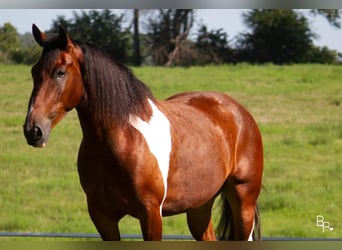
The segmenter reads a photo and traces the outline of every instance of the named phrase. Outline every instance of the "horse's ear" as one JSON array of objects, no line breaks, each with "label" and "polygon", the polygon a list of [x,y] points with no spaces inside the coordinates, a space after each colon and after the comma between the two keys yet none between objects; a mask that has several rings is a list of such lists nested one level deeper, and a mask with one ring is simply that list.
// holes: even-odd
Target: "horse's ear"
[{"label": "horse's ear", "polygon": [[38,27],[34,24],[32,26],[32,33],[36,42],[41,46],[44,47],[46,39],[46,37],[45,33],[41,32]]},{"label": "horse's ear", "polygon": [[34,24],[32,26],[32,32],[35,40],[40,46],[44,47],[48,45],[48,43],[51,43],[62,50],[66,50],[68,47],[69,40],[70,40],[67,35],[63,28],[60,25],[59,27],[58,36],[52,41],[50,36],[49,42],[48,39],[47,35],[43,32],[41,32],[39,28]]},{"label": "horse's ear", "polygon": [[60,26],[59,27],[59,47],[64,50],[68,48],[68,46],[69,40],[67,35],[64,29]]}]

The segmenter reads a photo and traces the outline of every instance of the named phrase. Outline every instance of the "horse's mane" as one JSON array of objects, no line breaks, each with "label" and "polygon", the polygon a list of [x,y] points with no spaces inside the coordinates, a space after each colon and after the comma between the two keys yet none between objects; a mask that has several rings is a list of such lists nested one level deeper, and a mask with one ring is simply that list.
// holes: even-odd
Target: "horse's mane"
[{"label": "horse's mane", "polygon": [[123,123],[128,121],[130,115],[137,115],[141,116],[152,111],[146,108],[146,99],[149,98],[155,100],[149,88],[134,76],[134,75],[128,68],[114,60],[108,53],[92,44],[76,41],[74,42],[82,49],[83,55],[83,61],[81,67],[85,91],[83,103],[88,110],[92,112],[95,117],[98,121],[106,121],[115,119],[116,123]]}]

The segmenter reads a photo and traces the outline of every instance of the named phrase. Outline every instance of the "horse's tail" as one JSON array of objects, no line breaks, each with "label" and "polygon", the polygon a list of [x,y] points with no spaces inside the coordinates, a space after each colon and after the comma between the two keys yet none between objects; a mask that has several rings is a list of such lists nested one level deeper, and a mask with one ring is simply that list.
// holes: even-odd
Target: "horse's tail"
[{"label": "horse's tail", "polygon": [[231,227],[233,226],[232,221],[232,210],[228,200],[225,193],[223,191],[220,196],[221,200],[221,212],[218,225],[216,231],[216,232],[218,236],[218,240],[228,240],[232,239],[232,231],[233,231]]},{"label": "horse's tail", "polygon": [[255,212],[254,223],[253,238],[254,241],[261,241],[261,225],[260,220],[259,207],[258,203],[256,203]]},{"label": "horse's tail", "polygon": [[[233,227],[232,218],[233,218],[232,211],[231,207],[227,198],[227,196],[223,191],[221,194],[221,203],[222,201],[221,208],[221,213],[218,224],[217,229],[218,240],[233,240],[234,238],[233,231],[234,231]],[[253,236],[253,240],[261,240],[261,232],[260,217],[258,204],[257,202],[255,210],[254,225]]]}]

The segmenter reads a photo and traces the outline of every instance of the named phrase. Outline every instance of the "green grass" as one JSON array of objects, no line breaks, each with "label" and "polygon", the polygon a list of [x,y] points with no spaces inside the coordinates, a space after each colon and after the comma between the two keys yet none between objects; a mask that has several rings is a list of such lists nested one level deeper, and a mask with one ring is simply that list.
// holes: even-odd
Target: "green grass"
[{"label": "green grass", "polygon": [[[214,90],[227,92],[240,102],[253,114],[261,129],[264,142],[265,167],[263,181],[264,188],[260,197],[263,236],[274,237],[301,237],[342,238],[342,102],[342,66],[307,65],[279,66],[268,65],[256,66],[242,64],[234,66],[213,66],[182,68],[145,67],[132,69],[136,75],[150,87],[157,98],[162,99],[182,91],[195,90]],[[76,166],[76,160],[81,134],[75,110],[71,113],[52,131],[47,148],[37,149],[27,146],[22,130],[32,85],[29,67],[0,65],[0,231],[41,232],[70,232],[97,233],[88,216],[85,197],[79,183]],[[184,215],[164,219],[164,234],[189,234]],[[140,228],[137,221],[127,217],[119,224],[123,234],[140,233]],[[320,213],[336,230],[323,232],[316,225],[316,217]]]}]

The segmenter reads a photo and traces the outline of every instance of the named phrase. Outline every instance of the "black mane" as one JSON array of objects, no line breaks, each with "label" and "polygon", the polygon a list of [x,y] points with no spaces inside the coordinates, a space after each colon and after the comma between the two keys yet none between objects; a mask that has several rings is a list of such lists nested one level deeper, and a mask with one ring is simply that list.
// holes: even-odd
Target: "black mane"
[{"label": "black mane", "polygon": [[125,66],[117,62],[105,51],[91,44],[75,41],[76,45],[82,49],[83,55],[83,61],[81,65],[81,71],[83,78],[85,94],[82,106],[95,115],[95,119],[101,122],[110,120],[120,124],[128,121],[130,115],[143,115],[150,112],[146,107],[146,99],[155,100],[149,88],[134,76],[134,74]]}]

